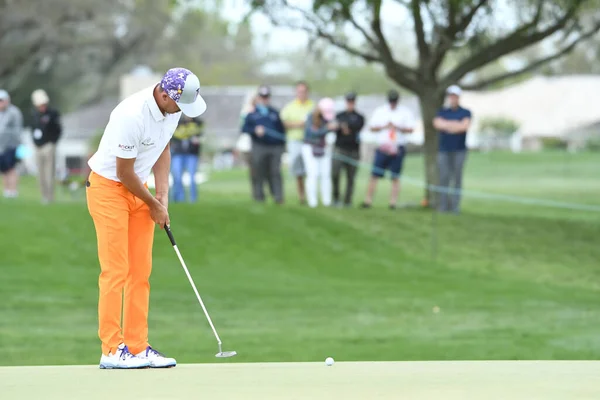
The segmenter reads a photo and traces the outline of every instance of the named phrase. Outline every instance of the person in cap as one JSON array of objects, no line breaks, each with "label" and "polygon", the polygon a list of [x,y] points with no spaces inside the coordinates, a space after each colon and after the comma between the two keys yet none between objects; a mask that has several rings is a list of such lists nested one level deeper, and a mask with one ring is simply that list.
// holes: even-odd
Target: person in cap
[{"label": "person in cap", "polygon": [[19,161],[17,151],[21,141],[21,135],[23,128],[23,117],[21,111],[11,103],[10,95],[7,91],[0,89],[0,173],[3,177],[3,194],[5,198],[14,198],[18,197],[18,173],[16,167]]},{"label": "person in cap", "polygon": [[304,204],[306,200],[304,180],[306,175],[305,167],[303,163],[302,149],[304,141],[304,131],[307,115],[312,112],[315,106],[314,102],[309,97],[309,85],[304,81],[300,81],[296,83],[296,98],[285,106],[282,110],[281,117],[285,125],[287,133],[287,148],[289,164],[292,175],[296,178],[297,190],[300,203]]},{"label": "person in cap", "polygon": [[442,212],[460,213],[461,194],[463,170],[467,155],[466,136],[471,123],[472,116],[471,111],[460,106],[461,88],[455,84],[446,89],[447,99],[447,106],[440,109],[433,121],[433,125],[439,132],[439,143],[438,162],[440,185],[444,189],[439,195],[438,209]]},{"label": "person in cap", "polygon": [[36,149],[36,161],[40,186],[42,197],[42,202],[46,204],[54,201],[55,174],[56,168],[55,162],[56,146],[58,141],[62,133],[62,126],[60,118],[60,113],[54,108],[49,106],[49,97],[43,89],[36,89],[31,96],[31,100],[34,107],[32,118],[32,132],[33,142]]},{"label": "person in cap", "polygon": [[253,198],[260,203],[265,201],[264,184],[266,180],[276,203],[282,204],[284,200],[283,183],[281,172],[281,159],[285,149],[286,132],[278,110],[270,105],[271,91],[269,87],[264,85],[259,87],[254,110],[246,115],[242,131],[250,135],[252,139],[251,156],[253,183]]},{"label": "person in cap", "polygon": [[[101,271],[99,278],[99,335],[102,346],[100,368],[158,368],[176,366],[175,359],[166,357],[154,349],[148,342],[149,281],[152,265],[152,249],[155,223],[162,228],[169,224],[168,203],[170,156],[170,142],[182,114],[195,119],[206,111],[206,104],[200,93],[200,82],[196,75],[184,68],[172,68],[165,73],[160,82],[128,97],[118,104],[111,114],[97,150],[88,162],[91,172],[86,184],[87,205],[96,229],[98,252]],[[154,175],[156,191],[154,196],[148,188],[147,181],[152,171]]]},{"label": "person in cap", "polygon": [[388,102],[375,110],[369,124],[370,130],[377,134],[377,145],[372,172],[365,200],[361,206],[363,208],[371,208],[378,180],[384,176],[386,171],[390,172],[392,183],[392,187],[389,204],[390,209],[396,209],[400,188],[399,180],[402,169],[405,153],[406,135],[413,132],[415,123],[413,115],[408,108],[399,104],[400,94],[395,90],[389,90],[387,98]]},{"label": "person in cap", "polygon": [[326,143],[326,135],[330,132],[335,132],[338,128],[338,124],[336,120],[335,103],[332,98],[322,98],[318,103],[313,113],[309,114],[305,123],[305,135],[302,150],[303,161],[306,169],[306,178],[305,183],[307,202],[312,209],[318,205],[318,195],[317,197],[319,182],[321,189],[321,198],[324,206],[330,206],[332,199],[331,168],[332,168],[332,150]]},{"label": "person in cap", "polygon": [[360,158],[359,147],[359,135],[363,128],[365,123],[364,116],[360,113],[356,111],[356,93],[350,92],[345,96],[346,104],[346,109],[338,114],[336,118],[339,124],[336,134],[335,153],[333,157],[333,171],[332,175],[333,185],[333,201],[338,206],[342,205],[340,198],[340,179],[342,170],[345,170],[347,180],[346,183],[346,189],[343,202],[343,206],[350,207],[352,204],[355,178]]}]

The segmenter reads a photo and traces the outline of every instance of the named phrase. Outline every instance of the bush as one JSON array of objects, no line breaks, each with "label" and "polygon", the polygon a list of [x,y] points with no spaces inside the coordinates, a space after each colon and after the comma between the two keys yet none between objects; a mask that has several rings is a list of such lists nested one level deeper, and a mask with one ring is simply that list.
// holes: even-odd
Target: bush
[{"label": "bush", "polygon": [[566,150],[568,147],[568,143],[567,141],[560,138],[548,137],[543,137],[545,138],[541,138],[541,142],[544,149],[555,150]]},{"label": "bush", "polygon": [[479,131],[485,133],[489,133],[494,136],[501,137],[509,137],[515,132],[519,129],[519,124],[515,121],[511,119],[505,118],[484,118],[479,123]]},{"label": "bush", "polygon": [[599,152],[600,150],[600,137],[596,136],[597,137],[592,137],[587,139],[585,143],[585,149],[591,151],[595,152]]}]

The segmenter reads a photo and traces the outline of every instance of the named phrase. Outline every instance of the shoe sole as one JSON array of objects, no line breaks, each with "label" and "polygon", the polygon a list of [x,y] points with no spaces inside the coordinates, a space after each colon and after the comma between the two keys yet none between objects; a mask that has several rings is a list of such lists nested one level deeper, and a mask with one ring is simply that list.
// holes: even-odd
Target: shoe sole
[{"label": "shoe sole", "polygon": [[148,365],[136,367],[123,367],[111,366],[101,365],[100,364],[99,369],[121,369],[125,370],[136,369],[147,369],[151,367]]},{"label": "shoe sole", "polygon": [[148,368],[155,369],[165,369],[172,368],[176,367],[176,364],[172,365],[160,366],[151,366]]}]

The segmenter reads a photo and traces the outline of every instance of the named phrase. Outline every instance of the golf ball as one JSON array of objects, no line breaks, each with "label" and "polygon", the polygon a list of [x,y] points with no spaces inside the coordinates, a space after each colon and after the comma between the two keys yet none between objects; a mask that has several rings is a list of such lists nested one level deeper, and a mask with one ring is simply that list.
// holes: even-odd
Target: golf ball
[{"label": "golf ball", "polygon": [[327,357],[329,358],[326,358],[325,362],[327,366],[332,366],[334,363],[334,359],[331,357]]}]

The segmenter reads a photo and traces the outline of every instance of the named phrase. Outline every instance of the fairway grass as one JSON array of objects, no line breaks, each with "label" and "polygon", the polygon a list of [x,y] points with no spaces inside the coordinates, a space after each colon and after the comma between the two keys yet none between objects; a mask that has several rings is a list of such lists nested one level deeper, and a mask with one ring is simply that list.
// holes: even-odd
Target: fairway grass
[{"label": "fairway grass", "polygon": [[[245,171],[211,173],[209,182],[202,185],[199,204],[170,204],[171,223],[178,245],[227,349],[240,353],[231,363],[323,361],[329,355],[340,361],[458,360],[575,360],[598,359],[600,340],[597,323],[600,319],[600,215],[595,213],[465,197],[462,216],[436,215],[416,208],[386,209],[389,182],[382,180],[374,210],[310,208],[296,206],[291,179],[286,181],[288,204],[281,206],[250,203]],[[0,200],[1,225],[0,334],[0,365],[97,365],[101,353],[97,336],[97,280],[99,271],[93,227],[82,196],[61,194],[59,204],[40,206],[34,181],[25,179],[19,201]],[[470,154],[467,166],[466,189],[587,204],[599,204],[600,192],[596,155],[541,154],[537,155]],[[150,341],[156,348],[183,363],[212,363],[218,346],[164,232],[156,229],[150,312]],[[402,203],[419,203],[422,190],[405,182]],[[405,166],[406,176],[421,176],[422,159],[412,156]],[[367,170],[362,169],[355,201],[362,201]]]},{"label": "fairway grass", "polygon": [[103,400],[117,392],[119,397],[152,400],[204,399],[285,400],[329,400],[333,399],[356,400],[376,399],[447,400],[479,399],[494,400],[589,400],[600,398],[600,362],[505,362],[346,362],[327,367],[322,363],[274,363],[181,365],[169,370],[136,370],[132,371],[100,370],[95,366],[33,367],[0,367],[0,392],[4,399],[27,399],[66,400],[70,399]]}]

